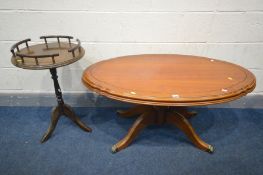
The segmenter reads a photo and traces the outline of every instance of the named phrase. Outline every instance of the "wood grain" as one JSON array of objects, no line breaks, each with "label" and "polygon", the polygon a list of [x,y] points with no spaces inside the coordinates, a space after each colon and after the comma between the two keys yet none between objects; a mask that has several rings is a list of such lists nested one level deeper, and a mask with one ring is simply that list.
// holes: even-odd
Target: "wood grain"
[{"label": "wood grain", "polygon": [[73,57],[71,52],[68,52],[68,49],[73,48],[77,46],[77,44],[71,43],[71,45],[69,45],[69,43],[64,42],[60,42],[60,46],[57,42],[52,42],[54,43],[48,43],[48,49],[47,49],[45,44],[40,44],[34,45],[29,47],[29,50],[27,47],[20,50],[18,53],[24,55],[30,55],[30,57],[32,57],[42,55],[46,55],[59,54],[59,56],[54,57],[54,63],[51,57],[41,58],[38,59],[38,64],[36,64],[36,62],[34,58],[24,57],[24,62],[22,62],[22,59],[18,56],[13,56],[11,59],[12,64],[18,67],[25,69],[34,69],[32,70],[48,69],[56,67],[61,67],[67,65],[68,65],[77,61],[83,57],[85,53],[85,51],[81,46],[80,48],[80,52],[76,51],[75,57]]},{"label": "wood grain", "polygon": [[100,94],[118,100],[133,103],[166,106],[192,106],[203,105],[227,102],[241,97],[252,91],[256,85],[256,80],[254,75],[246,69],[238,65],[227,62],[209,58],[185,55],[163,54],[147,54],[145,55],[134,55],[115,58],[99,62],[88,67],[84,72],[82,78],[83,83],[90,89]]}]

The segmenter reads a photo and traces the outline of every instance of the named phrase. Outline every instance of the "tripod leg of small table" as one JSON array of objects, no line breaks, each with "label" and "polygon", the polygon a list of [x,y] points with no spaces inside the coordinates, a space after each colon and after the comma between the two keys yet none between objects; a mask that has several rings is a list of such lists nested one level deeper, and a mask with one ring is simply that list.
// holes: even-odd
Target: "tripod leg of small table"
[{"label": "tripod leg of small table", "polygon": [[178,128],[183,132],[186,134],[186,135],[193,143],[195,145],[199,148],[205,151],[212,153],[214,150],[212,146],[206,143],[202,140],[201,139],[196,133],[191,125],[184,116],[177,112],[170,112],[167,114],[166,121],[167,123],[175,125]]},{"label": "tripod leg of small table", "polygon": [[54,108],[53,108],[52,112],[51,121],[50,125],[47,131],[44,135],[41,140],[41,143],[43,143],[48,140],[51,136],[56,126],[59,119],[60,115],[59,107],[58,106]]},{"label": "tripod leg of small table", "polygon": [[130,117],[134,117],[139,115],[143,113],[148,109],[152,109],[148,106],[142,105],[137,105],[129,109],[125,110],[118,110],[117,113],[119,115],[122,117],[128,118]]},{"label": "tripod leg of small table", "polygon": [[89,132],[93,131],[82,122],[81,121],[74,112],[72,108],[68,105],[64,103],[64,101],[62,97],[62,93],[61,89],[59,85],[58,79],[57,72],[56,68],[51,68],[50,71],[53,80],[55,92],[57,100],[58,106],[53,110],[52,114],[51,123],[46,134],[43,137],[41,141],[42,143],[48,140],[50,137],[56,126],[60,116],[62,115],[66,115],[67,116],[73,121],[82,129],[85,131]]},{"label": "tripod leg of small table", "polygon": [[155,123],[155,115],[153,111],[151,111],[149,112],[143,113],[142,115],[138,117],[133,125],[129,130],[125,137],[112,147],[112,152],[114,153],[119,151],[127,147],[132,142],[142,129],[143,129],[147,126]]},{"label": "tripod leg of small table", "polygon": [[82,129],[85,131],[90,132],[92,131],[92,129],[86,126],[79,118],[75,113],[71,107],[69,105],[65,104],[64,104],[63,108],[64,110],[64,114],[68,117],[74,122]]}]

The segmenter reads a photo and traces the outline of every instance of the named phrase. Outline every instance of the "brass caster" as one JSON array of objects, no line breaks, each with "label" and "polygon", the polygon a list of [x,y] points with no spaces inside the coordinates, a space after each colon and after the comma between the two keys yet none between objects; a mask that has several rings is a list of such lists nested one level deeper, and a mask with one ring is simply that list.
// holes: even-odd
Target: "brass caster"
[{"label": "brass caster", "polygon": [[210,145],[209,146],[207,152],[209,153],[213,153],[214,151],[214,147]]},{"label": "brass caster", "polygon": [[111,149],[111,151],[113,154],[118,152],[117,148],[114,144]]}]

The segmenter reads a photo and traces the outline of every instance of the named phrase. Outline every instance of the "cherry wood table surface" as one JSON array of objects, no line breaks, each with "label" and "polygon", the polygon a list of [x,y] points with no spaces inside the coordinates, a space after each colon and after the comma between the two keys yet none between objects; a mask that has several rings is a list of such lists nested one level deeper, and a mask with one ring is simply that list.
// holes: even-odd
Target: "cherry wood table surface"
[{"label": "cherry wood table surface", "polygon": [[204,105],[225,102],[238,98],[253,90],[256,84],[255,77],[251,72],[240,66],[230,63],[213,59],[201,57],[181,55],[134,55],[132,56],[126,56],[102,61],[88,67],[83,74],[83,81],[86,86],[101,94],[117,100],[142,104],[148,104],[168,106],[187,106]]},{"label": "cherry wood table surface", "polygon": [[125,137],[112,147],[112,151],[116,152],[125,148],[130,144],[143,128],[152,124],[162,124],[166,123],[174,125],[178,128],[200,149],[209,152],[213,152],[214,148],[210,145],[204,142],[196,133],[188,120],[197,113],[188,111],[186,107],[191,106],[207,105],[231,101],[239,98],[252,91],[256,85],[256,80],[254,75],[246,69],[238,65],[227,62],[209,58],[185,55],[165,54],[146,54],[144,55],[133,55],[114,58],[96,63],[88,67],[84,72],[82,77],[82,81],[86,87],[100,94],[113,99],[137,104],[136,106],[125,111],[118,111],[119,116],[128,117],[139,116],[130,129]]}]

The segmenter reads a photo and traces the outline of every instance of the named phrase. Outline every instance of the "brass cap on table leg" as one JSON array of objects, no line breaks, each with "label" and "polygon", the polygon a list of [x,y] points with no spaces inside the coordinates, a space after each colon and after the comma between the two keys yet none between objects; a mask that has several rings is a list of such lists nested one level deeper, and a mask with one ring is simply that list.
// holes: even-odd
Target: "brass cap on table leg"
[{"label": "brass cap on table leg", "polygon": [[111,149],[111,152],[114,153],[118,152],[118,150],[116,146],[117,145],[113,145]]},{"label": "brass cap on table leg", "polygon": [[214,147],[211,145],[209,145],[207,152],[212,153],[214,152]]}]

